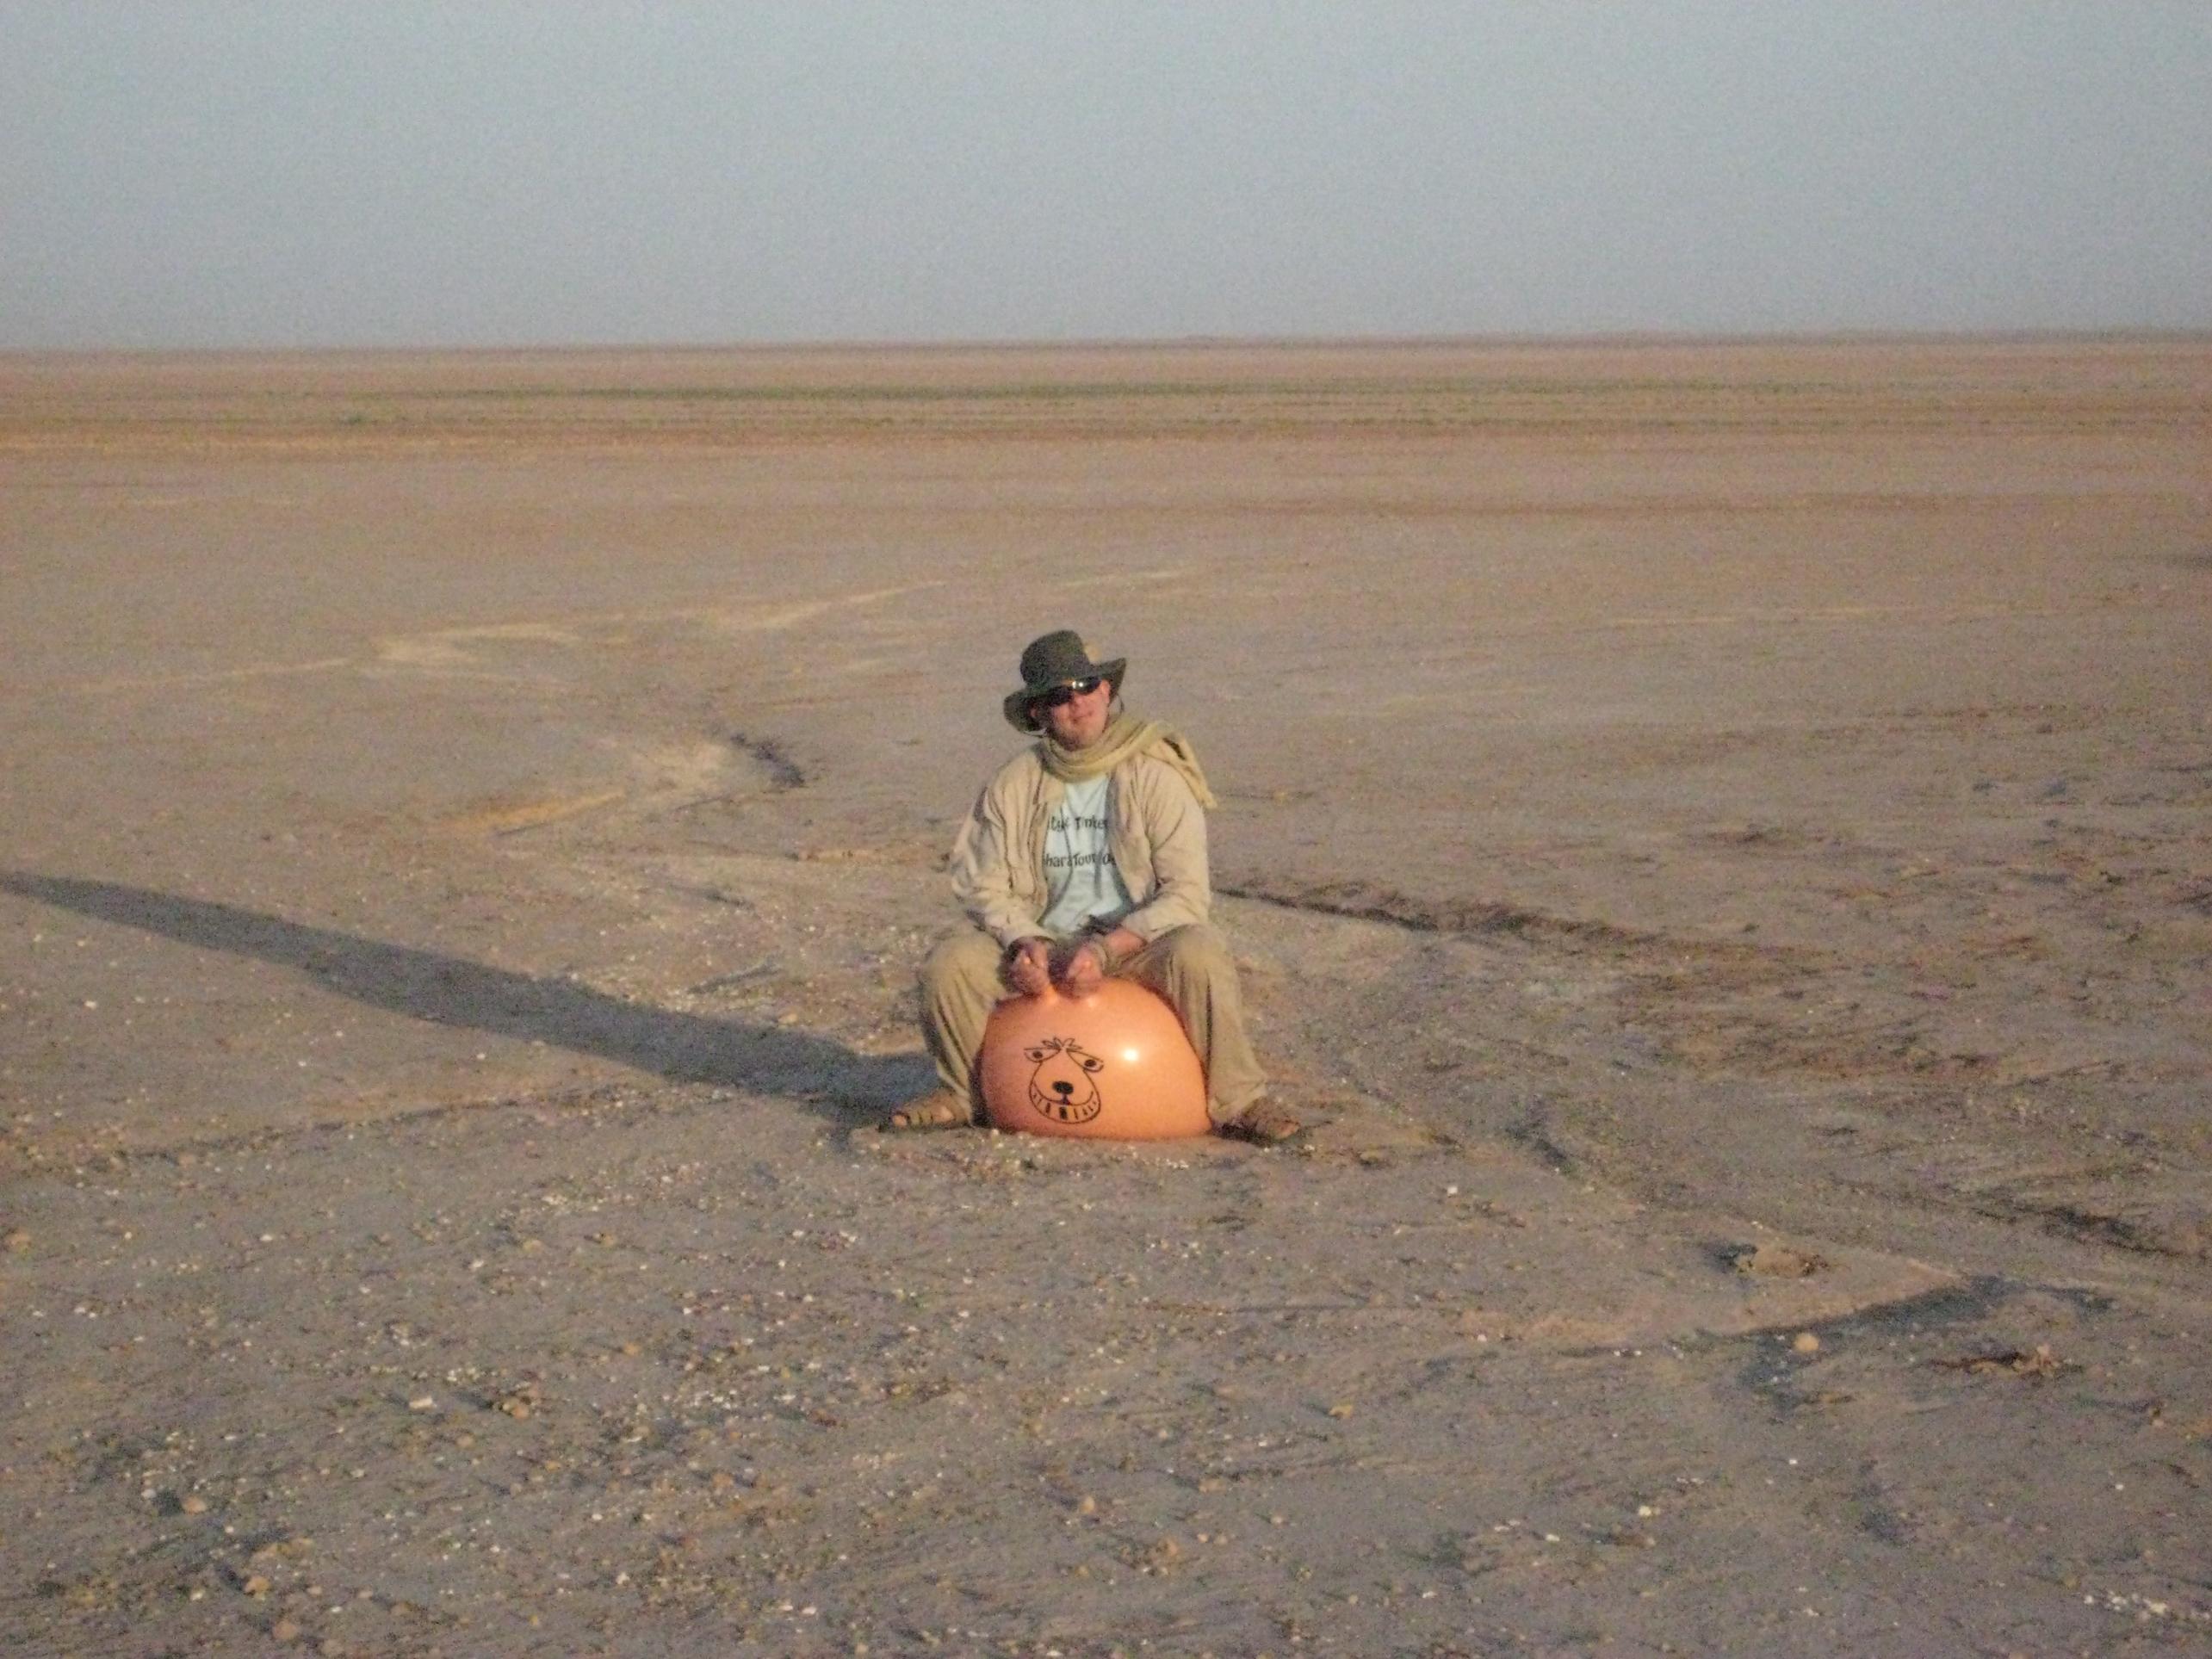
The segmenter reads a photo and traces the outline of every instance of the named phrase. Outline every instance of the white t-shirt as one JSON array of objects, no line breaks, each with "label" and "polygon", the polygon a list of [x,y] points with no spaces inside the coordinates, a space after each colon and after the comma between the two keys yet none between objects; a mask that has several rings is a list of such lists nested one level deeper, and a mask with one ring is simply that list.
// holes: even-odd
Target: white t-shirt
[{"label": "white t-shirt", "polygon": [[1072,935],[1094,917],[1116,924],[1134,908],[1133,901],[1112,860],[1108,843],[1108,777],[1101,777],[1066,785],[1063,798],[1048,816],[1044,864],[1049,900],[1040,925],[1058,938]]}]

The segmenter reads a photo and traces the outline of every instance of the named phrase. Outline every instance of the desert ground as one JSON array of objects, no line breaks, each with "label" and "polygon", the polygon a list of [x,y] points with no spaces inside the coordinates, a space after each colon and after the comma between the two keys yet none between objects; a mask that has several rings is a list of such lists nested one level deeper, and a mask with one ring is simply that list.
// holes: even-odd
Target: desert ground
[{"label": "desert ground", "polygon": [[[10,1654],[1483,1655],[1521,1652],[1971,1655],[2212,1650],[2212,342],[2206,337],[0,358],[0,1646]],[[941,862],[976,786],[1019,742],[997,712],[1024,641],[1060,625],[1130,660],[1129,704],[1187,730],[1214,779],[1213,871],[1276,1092],[1323,1119],[1297,1148],[877,1133],[885,1110],[925,1087],[913,973],[954,914]]]}]

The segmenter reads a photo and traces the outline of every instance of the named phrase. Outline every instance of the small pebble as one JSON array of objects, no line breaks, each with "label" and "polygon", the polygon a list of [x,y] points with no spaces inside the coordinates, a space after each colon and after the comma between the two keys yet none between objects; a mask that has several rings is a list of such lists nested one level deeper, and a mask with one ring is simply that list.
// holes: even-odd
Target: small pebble
[{"label": "small pebble", "polygon": [[194,1494],[184,1496],[180,1501],[179,1507],[182,1513],[189,1515],[196,1515],[207,1513],[209,1507],[208,1501],[202,1496]]},{"label": "small pebble", "polygon": [[1811,1353],[1819,1351],[1821,1345],[1818,1335],[1809,1331],[1798,1333],[1793,1340],[1792,1346],[1794,1351],[1802,1353]]},{"label": "small pebble", "polygon": [[27,1230],[18,1228],[9,1230],[0,1242],[9,1254],[22,1254],[28,1252],[31,1245],[31,1235]]}]

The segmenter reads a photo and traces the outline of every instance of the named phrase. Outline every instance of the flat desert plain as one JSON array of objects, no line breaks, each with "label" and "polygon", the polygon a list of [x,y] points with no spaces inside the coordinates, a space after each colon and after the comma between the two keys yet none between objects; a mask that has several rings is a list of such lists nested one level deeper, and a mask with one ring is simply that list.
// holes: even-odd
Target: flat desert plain
[{"label": "flat desert plain", "polygon": [[[2212,341],[2206,338],[0,358],[0,1629],[9,1653],[1298,1655],[2204,1653],[2212,1625]],[[953,914],[942,857],[981,779],[1019,744],[997,711],[1024,641],[1060,625],[1130,660],[1129,703],[1186,729],[1216,781],[1215,880],[1278,1093],[1327,1119],[1296,1148],[877,1133],[884,1110],[924,1086],[913,975]]]}]

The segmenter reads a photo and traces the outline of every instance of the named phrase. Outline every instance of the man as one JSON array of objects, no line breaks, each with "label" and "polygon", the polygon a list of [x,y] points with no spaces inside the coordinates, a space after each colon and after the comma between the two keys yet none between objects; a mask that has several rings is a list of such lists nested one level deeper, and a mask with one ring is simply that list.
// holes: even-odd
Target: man
[{"label": "man", "polygon": [[972,925],[934,949],[920,976],[924,1030],[941,1087],[890,1115],[886,1129],[934,1129],[970,1124],[977,1119],[977,1058],[990,1010],[1007,993],[1036,994],[1051,984],[1076,997],[1094,990],[1107,975],[1125,976],[1157,992],[1174,1007],[1206,1071],[1209,1111],[1218,1132],[1261,1142],[1282,1142],[1301,1131],[1296,1117],[1264,1097],[1265,1081],[1245,1031],[1236,970],[1224,940],[1212,926],[1204,808],[1215,803],[1187,741],[1165,726],[1132,715],[1119,702],[1127,659],[1095,662],[1076,633],[1063,629],[1034,640],[1019,658],[1020,686],[1002,704],[1008,722],[1038,740],[993,776],[960,827],[951,859],[953,887]]}]

